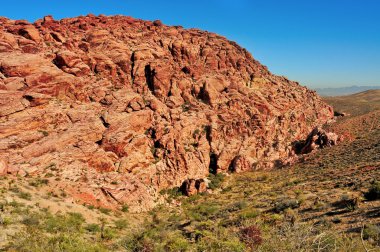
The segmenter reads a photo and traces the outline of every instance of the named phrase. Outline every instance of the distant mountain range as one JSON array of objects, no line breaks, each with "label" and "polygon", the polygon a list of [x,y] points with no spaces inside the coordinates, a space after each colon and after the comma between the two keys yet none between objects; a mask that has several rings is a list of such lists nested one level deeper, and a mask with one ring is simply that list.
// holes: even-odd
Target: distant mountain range
[{"label": "distant mountain range", "polygon": [[324,96],[339,96],[348,95],[361,92],[368,90],[380,89],[380,86],[353,86],[349,87],[331,88],[318,88],[314,89],[319,95]]}]

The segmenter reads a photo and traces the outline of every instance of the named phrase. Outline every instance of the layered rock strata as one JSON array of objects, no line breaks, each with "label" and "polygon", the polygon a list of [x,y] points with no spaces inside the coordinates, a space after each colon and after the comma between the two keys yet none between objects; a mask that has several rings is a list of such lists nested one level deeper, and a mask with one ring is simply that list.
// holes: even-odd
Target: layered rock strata
[{"label": "layered rock strata", "polygon": [[211,172],[241,171],[272,168],[294,154],[291,143],[305,138],[314,127],[323,124],[332,118],[334,112],[315,93],[286,78],[273,75],[244,49],[223,37],[216,34],[195,29],[185,29],[179,26],[167,26],[158,21],[145,21],[123,16],[89,16],[58,20],[48,16],[32,24],[23,20],[0,19],[0,174],[8,173],[34,176],[48,174],[58,179],[50,181],[52,187],[63,188],[72,199],[83,203],[113,207],[127,203],[132,211],[143,211],[156,205],[160,190],[178,186],[188,179],[192,181],[204,178]]}]

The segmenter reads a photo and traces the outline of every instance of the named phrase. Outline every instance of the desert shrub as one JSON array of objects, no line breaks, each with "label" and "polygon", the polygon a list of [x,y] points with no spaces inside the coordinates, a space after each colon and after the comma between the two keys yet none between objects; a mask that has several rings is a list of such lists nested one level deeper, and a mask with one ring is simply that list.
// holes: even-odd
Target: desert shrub
[{"label": "desert shrub", "polygon": [[364,195],[367,200],[375,200],[380,199],[380,181],[375,181],[370,187],[368,191]]},{"label": "desert shrub", "polygon": [[315,251],[328,252],[336,250],[339,245],[340,241],[336,233],[326,232],[327,233],[322,233],[317,235],[314,239],[311,245],[311,248]]},{"label": "desert shrub", "polygon": [[129,210],[129,206],[127,204],[123,204],[121,210],[123,212],[128,212]]},{"label": "desert shrub", "polygon": [[266,174],[258,176],[256,180],[259,182],[267,181],[269,178],[270,177]]},{"label": "desert shrub", "polygon": [[201,236],[198,239],[196,244],[197,250],[195,251],[211,251],[242,252],[247,251],[245,244],[240,239],[235,232],[230,232],[232,231],[226,228],[219,227],[212,232],[208,231],[203,231]]},{"label": "desert shrub", "polygon": [[8,217],[4,217],[0,216],[0,225],[4,226],[4,227],[8,225],[12,224],[12,220]]},{"label": "desert shrub", "polygon": [[29,214],[23,218],[22,222],[24,225],[31,226],[35,226],[39,225],[41,220],[41,216],[40,215],[35,213],[30,213],[32,214]]},{"label": "desert shrub", "polygon": [[278,199],[277,202],[275,202],[273,210],[278,213],[290,208],[290,209],[294,209],[299,207],[300,205],[299,201],[295,199],[287,198],[280,198],[282,199]]},{"label": "desert shrub", "polygon": [[255,247],[256,247],[261,244],[262,244],[263,240],[262,235],[260,230],[257,226],[251,225],[253,226],[246,227],[241,229],[240,232],[240,237],[243,242],[249,247],[252,249]]},{"label": "desert shrub", "polygon": [[174,187],[174,188],[162,190],[160,192],[161,195],[166,195],[164,194],[168,195],[168,197],[169,199],[176,198],[182,195],[182,193],[179,187]]},{"label": "desert shrub", "polygon": [[358,203],[359,203],[357,198],[349,198],[351,197],[346,194],[343,194],[340,199],[332,204],[334,207],[339,208],[344,208],[348,210],[349,211],[353,211],[358,208]]},{"label": "desert shrub", "polygon": [[44,137],[45,135],[45,137],[49,135],[50,134],[46,131],[42,130],[38,130],[38,132],[43,134]]},{"label": "desert shrub", "polygon": [[212,189],[212,190],[220,187],[225,178],[225,175],[221,173],[217,173],[219,174],[210,174],[208,178],[209,178],[210,181],[208,185],[208,188]]},{"label": "desert shrub", "polygon": [[233,204],[232,205],[230,209],[232,210],[230,211],[234,211],[241,210],[247,207],[248,205],[246,201],[239,201]]},{"label": "desert shrub", "polygon": [[45,226],[45,230],[50,233],[72,232],[80,232],[82,228],[83,222],[84,224],[84,219],[82,215],[78,213],[67,213],[69,214],[62,215],[58,215],[54,216],[50,214],[47,214],[44,225]]},{"label": "desert shrub", "polygon": [[125,229],[128,225],[128,224],[127,220],[123,219],[118,219],[120,220],[115,220],[114,223],[116,228],[120,230]]},{"label": "desert shrub", "polygon": [[363,238],[367,240],[371,240],[378,243],[379,241],[380,243],[380,227],[376,225],[370,224],[368,225],[366,225],[363,230]]},{"label": "desert shrub", "polygon": [[107,208],[103,208],[101,206],[98,210],[102,213],[104,214],[108,214],[112,211],[111,210]]},{"label": "desert shrub", "polygon": [[298,217],[297,213],[292,209],[288,208],[289,209],[284,210],[284,220],[292,224],[293,224],[297,221]]},{"label": "desert shrub", "polygon": [[83,251],[90,252],[99,252],[108,251],[105,247],[93,241],[86,241],[83,237],[79,235],[75,235],[64,233],[48,236],[44,234],[38,229],[29,229],[29,230],[20,232],[15,235],[19,237],[7,246],[6,251],[34,252],[53,252],[57,251],[74,252]]},{"label": "desert shrub", "polygon": [[260,215],[260,211],[259,211],[255,209],[248,209],[243,211],[239,214],[239,218],[242,219],[250,219],[258,217]]},{"label": "desert shrub", "polygon": [[120,246],[124,248],[127,251],[136,252],[140,251],[144,251],[148,252],[154,250],[154,244],[152,240],[144,238],[144,235],[140,233],[136,233],[138,234],[132,234],[126,237],[120,242]]},{"label": "desert shrub", "polygon": [[92,224],[88,224],[85,226],[85,230],[86,230],[91,233],[95,233],[100,231],[101,230],[99,225],[94,223],[90,223]]},{"label": "desert shrub", "polygon": [[264,223],[270,224],[272,225],[274,224],[283,222],[284,216],[280,214],[275,213],[273,214],[269,214],[264,216]]},{"label": "desert shrub", "polygon": [[19,193],[18,191],[18,197],[22,198],[20,199],[31,200],[32,197],[30,193],[26,192],[24,192],[20,191]]},{"label": "desert shrub", "polygon": [[35,187],[39,187],[43,185],[46,185],[50,182],[48,181],[50,180],[46,179],[37,178],[29,182],[29,185]]},{"label": "desert shrub", "polygon": [[13,201],[7,203],[8,206],[10,206],[14,208],[19,208],[25,206],[24,204],[13,200]]},{"label": "desert shrub", "polygon": [[171,236],[164,246],[165,251],[171,251],[175,252],[188,251],[190,245],[189,241],[182,236],[180,235],[173,235],[175,236]]},{"label": "desert shrub", "polygon": [[208,219],[219,212],[220,206],[214,203],[206,202],[204,202],[194,207],[189,207],[191,208],[187,209],[187,214],[190,218],[195,220],[198,221],[203,221]]},{"label": "desert shrub", "polygon": [[17,186],[13,186],[9,188],[9,191],[16,193],[19,193],[20,191],[20,190]]},{"label": "desert shrub", "polygon": [[248,205],[246,201],[237,201],[237,202],[230,204],[224,207],[218,212],[217,217],[222,218],[227,218],[230,214],[230,213],[241,210],[247,207]]},{"label": "desert shrub", "polygon": [[288,181],[284,183],[284,186],[287,186],[285,187],[290,186],[288,187],[294,186],[302,182],[301,181],[300,179],[296,179],[294,180]]},{"label": "desert shrub", "polygon": [[110,228],[105,228],[101,233],[101,238],[105,240],[110,240],[116,237],[117,234],[115,230]]},{"label": "desert shrub", "polygon": [[94,205],[86,205],[88,209],[92,210],[96,208],[95,207]]}]

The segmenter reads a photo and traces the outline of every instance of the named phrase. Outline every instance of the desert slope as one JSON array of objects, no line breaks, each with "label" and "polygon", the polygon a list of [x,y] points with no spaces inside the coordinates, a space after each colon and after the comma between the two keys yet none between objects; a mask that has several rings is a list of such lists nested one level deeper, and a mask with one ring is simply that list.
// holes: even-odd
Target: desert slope
[{"label": "desert slope", "polygon": [[349,113],[354,116],[361,115],[368,113],[373,111],[380,110],[380,90],[370,90],[361,92],[345,96],[325,97],[324,100],[328,103],[333,106],[335,111]]},{"label": "desert slope", "polygon": [[157,204],[158,192],[163,189],[180,185],[187,179],[203,179],[211,172],[224,172],[228,170],[242,171],[254,169],[269,169],[294,155],[291,143],[305,137],[313,127],[326,123],[332,116],[332,109],[319,98],[316,93],[282,77],[274,76],[245,50],[235,43],[215,34],[195,29],[186,30],[179,26],[173,27],[163,25],[160,21],[144,21],[122,16],[106,17],[88,16],[55,21],[50,16],[32,23],[0,18],[0,173],[36,176],[49,174],[50,184],[53,188],[63,189],[77,202],[112,207],[127,203],[132,211],[143,211]]}]

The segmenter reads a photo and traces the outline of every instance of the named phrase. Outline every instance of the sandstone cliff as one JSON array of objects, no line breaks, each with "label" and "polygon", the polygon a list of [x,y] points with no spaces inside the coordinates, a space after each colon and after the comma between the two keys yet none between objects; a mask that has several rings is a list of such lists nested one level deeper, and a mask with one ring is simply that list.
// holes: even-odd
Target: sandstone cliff
[{"label": "sandstone cliff", "polygon": [[180,185],[187,179],[205,178],[210,172],[243,171],[253,169],[269,169],[294,155],[291,142],[304,138],[316,126],[323,124],[333,116],[332,109],[321,101],[317,94],[283,77],[274,76],[244,49],[221,36],[200,30],[166,26],[159,21],[149,22],[121,16],[89,16],[56,21],[49,16],[32,24],[22,20],[15,21],[0,17],[0,173],[8,173],[35,176],[48,174],[53,177],[52,186],[64,188],[73,199],[84,203],[114,207],[121,204],[128,204],[133,212],[151,208],[156,204],[158,192],[163,189]]}]

